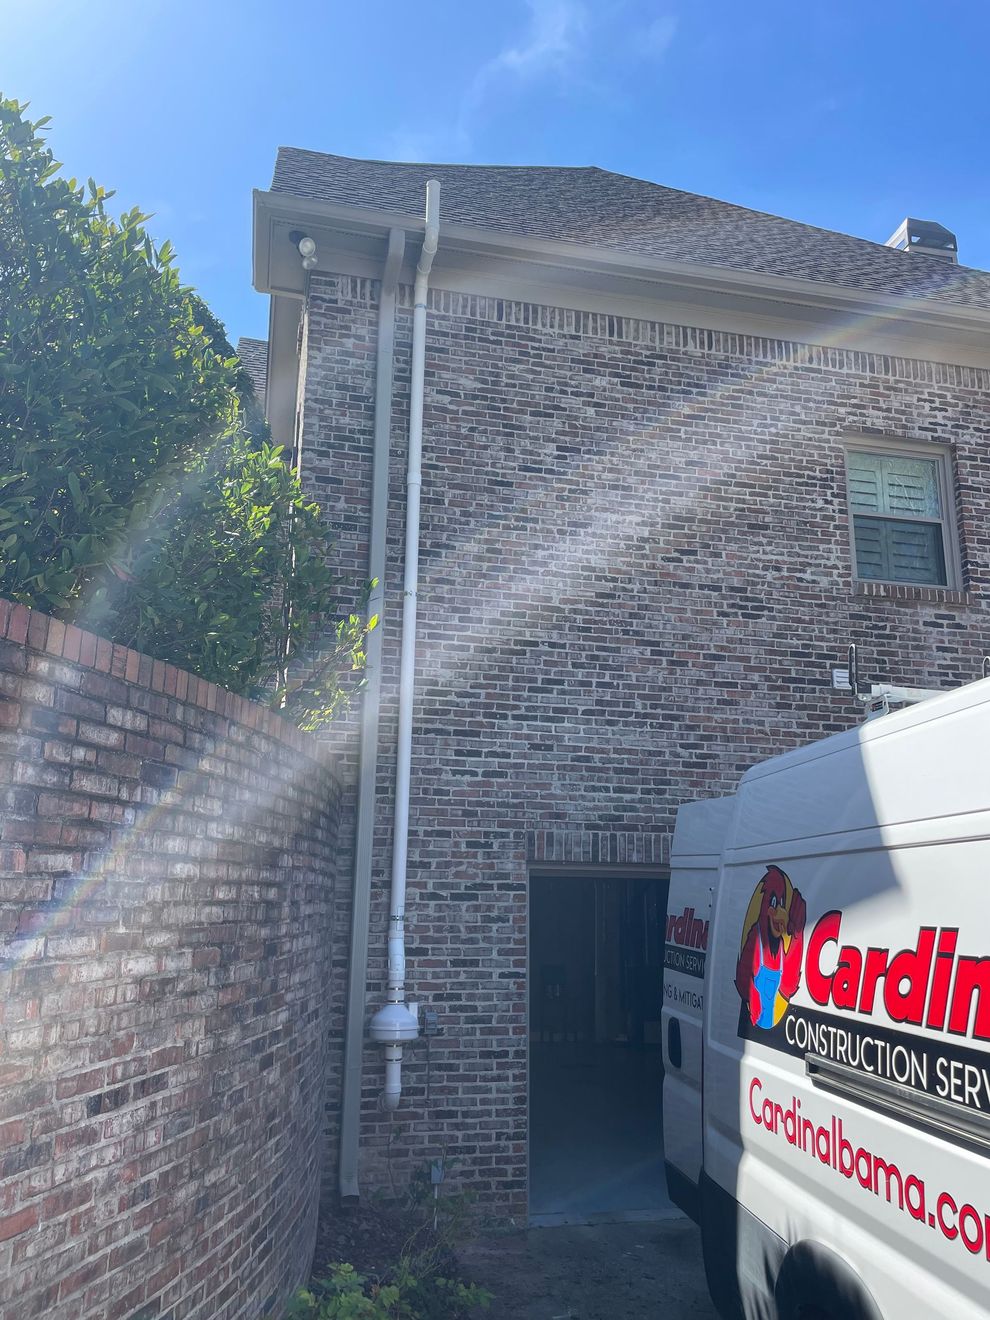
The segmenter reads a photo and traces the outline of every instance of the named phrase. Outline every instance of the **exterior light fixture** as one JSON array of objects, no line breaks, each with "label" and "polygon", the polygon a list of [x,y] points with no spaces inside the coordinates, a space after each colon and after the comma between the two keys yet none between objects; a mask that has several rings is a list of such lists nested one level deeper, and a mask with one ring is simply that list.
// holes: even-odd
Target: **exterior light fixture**
[{"label": "exterior light fixture", "polygon": [[289,235],[290,239],[296,246],[301,258],[301,263],[304,270],[310,271],[318,264],[317,245],[313,238],[299,231],[292,231]]}]

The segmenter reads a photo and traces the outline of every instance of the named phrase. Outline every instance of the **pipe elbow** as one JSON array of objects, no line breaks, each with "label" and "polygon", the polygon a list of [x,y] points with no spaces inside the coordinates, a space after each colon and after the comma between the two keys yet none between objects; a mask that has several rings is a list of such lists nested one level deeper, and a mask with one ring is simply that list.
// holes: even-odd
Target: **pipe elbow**
[{"label": "pipe elbow", "polygon": [[417,275],[428,278],[439,243],[439,223],[440,181],[433,179],[427,182],[426,191],[426,205],[425,228],[420,257],[417,267]]}]

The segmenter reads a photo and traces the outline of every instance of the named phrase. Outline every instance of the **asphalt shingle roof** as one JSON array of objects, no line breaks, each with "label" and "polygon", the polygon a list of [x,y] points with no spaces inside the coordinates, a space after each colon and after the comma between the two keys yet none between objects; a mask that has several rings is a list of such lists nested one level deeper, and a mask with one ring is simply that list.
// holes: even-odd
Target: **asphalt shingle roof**
[{"label": "asphalt shingle roof", "polygon": [[265,405],[268,351],[268,341],[244,337],[237,340],[236,352],[254,387],[255,395],[263,409]]},{"label": "asphalt shingle roof", "polygon": [[892,295],[990,309],[990,274],[917,253],[902,252],[883,245],[593,167],[531,167],[402,163],[354,159],[295,148],[280,148],[271,190],[300,197],[374,208],[422,219],[426,181],[434,176],[441,181],[441,220],[498,232],[597,246],[616,251],[807,280]]}]

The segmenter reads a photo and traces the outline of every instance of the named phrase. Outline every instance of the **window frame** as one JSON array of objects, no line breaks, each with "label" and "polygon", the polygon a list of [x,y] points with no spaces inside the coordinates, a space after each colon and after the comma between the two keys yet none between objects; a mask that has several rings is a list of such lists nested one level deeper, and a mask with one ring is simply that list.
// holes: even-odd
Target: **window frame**
[{"label": "window frame", "polygon": [[[876,584],[923,590],[949,590],[958,591],[963,589],[962,565],[959,542],[958,519],[952,450],[946,445],[856,434],[843,440],[843,458],[848,534],[854,584]],[[855,516],[876,517],[881,521],[916,521],[931,524],[937,521],[941,529],[941,540],[946,579],[945,583],[926,583],[888,578],[867,578],[860,575],[856,547]],[[849,458],[852,453],[872,454],[881,457],[899,456],[911,459],[923,459],[935,464],[936,481],[942,514],[938,520],[908,515],[895,518],[880,515],[860,514],[853,508],[850,481],[851,474]]]}]

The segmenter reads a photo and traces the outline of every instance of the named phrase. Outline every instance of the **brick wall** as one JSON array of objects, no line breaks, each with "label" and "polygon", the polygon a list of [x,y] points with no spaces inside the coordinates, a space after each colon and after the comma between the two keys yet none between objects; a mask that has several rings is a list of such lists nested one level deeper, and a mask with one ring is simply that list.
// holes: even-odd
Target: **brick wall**
[{"label": "brick wall", "polygon": [[[376,1107],[383,1074],[380,1050],[365,1052],[364,1187],[388,1186],[444,1147],[460,1161],[459,1176],[491,1210],[526,1212],[527,882],[531,864],[647,865],[664,861],[677,803],[732,790],[749,764],[854,723],[857,709],[829,689],[829,669],[857,641],[866,679],[949,686],[977,677],[990,637],[985,605],[990,576],[990,382],[985,371],[433,290],[428,330],[418,665],[408,906],[409,996],[438,1006],[447,1035],[433,1045],[429,1098],[423,1045],[407,1050],[406,1097],[392,1121]],[[862,594],[853,585],[841,442],[853,432],[949,443],[955,458],[966,591],[902,590],[893,598]],[[342,567],[358,581],[366,570],[377,286],[368,280],[317,275],[310,291],[303,475],[337,530]],[[381,1002],[387,902],[411,314],[408,288],[400,311],[392,453],[384,706],[369,1005]]]},{"label": "brick wall", "polygon": [[268,711],[160,662],[0,600],[0,1315],[4,1320],[242,1318],[280,1314],[280,1302],[307,1274],[315,1238],[319,1177],[319,1131],[326,1059],[325,1005],[332,926],[339,789],[321,746]]}]

